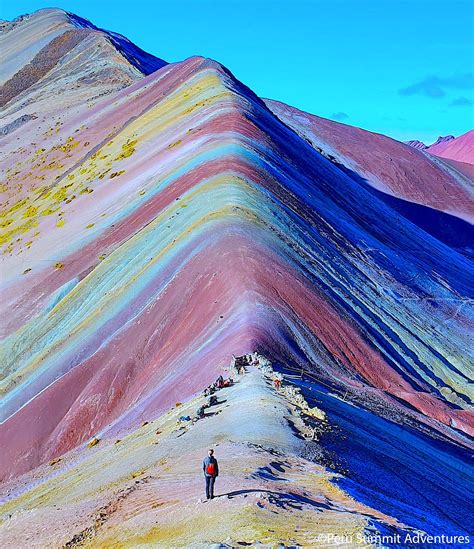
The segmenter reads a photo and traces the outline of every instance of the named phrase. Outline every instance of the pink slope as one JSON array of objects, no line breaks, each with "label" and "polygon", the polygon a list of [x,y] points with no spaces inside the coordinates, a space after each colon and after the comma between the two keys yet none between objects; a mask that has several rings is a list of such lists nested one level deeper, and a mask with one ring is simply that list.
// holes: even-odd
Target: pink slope
[{"label": "pink slope", "polygon": [[437,156],[466,163],[474,164],[474,130],[470,130],[464,134],[450,141],[437,144],[427,148],[427,152]]}]

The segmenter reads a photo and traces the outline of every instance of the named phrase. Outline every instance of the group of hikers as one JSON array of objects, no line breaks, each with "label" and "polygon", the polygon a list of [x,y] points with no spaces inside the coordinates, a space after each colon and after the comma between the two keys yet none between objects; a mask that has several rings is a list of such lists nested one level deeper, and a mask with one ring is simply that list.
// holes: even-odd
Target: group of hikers
[{"label": "group of hikers", "polygon": [[[208,456],[204,458],[202,466],[205,479],[206,500],[214,499],[214,484],[219,472],[218,463],[214,455],[214,449],[208,449]],[[213,394],[218,390],[223,388],[232,386],[234,382],[232,378],[224,379],[221,374],[214,383],[210,385],[204,390],[203,395],[209,398],[208,402],[200,407],[197,411],[197,418],[202,419],[205,415],[205,409],[210,407],[218,403],[217,397]]]},{"label": "group of hikers", "polygon": [[196,413],[196,418],[201,419],[205,417],[205,410],[210,407],[218,403],[217,398],[214,394],[216,391],[223,388],[232,386],[234,382],[232,378],[224,379],[222,375],[220,375],[215,382],[207,387],[203,392],[203,396],[209,397],[208,402],[199,407]]},{"label": "group of hikers", "polygon": [[[233,355],[230,367],[231,371],[240,376],[245,375],[247,366],[255,366],[265,370],[266,369],[272,370],[270,362],[267,359],[255,353],[237,357]],[[214,487],[215,481],[219,473],[219,469],[217,460],[214,456],[214,449],[209,449],[208,454],[203,461],[202,466],[205,479],[206,499],[214,499]],[[209,398],[208,402],[204,404],[197,410],[196,419],[204,418],[206,409],[218,403],[217,398],[214,393],[220,389],[232,386],[234,383],[232,376],[225,380],[221,374],[215,382],[210,385],[204,390],[203,395]],[[279,390],[281,388],[282,376],[272,371],[273,375],[273,382],[275,389]]]},{"label": "group of hikers", "polygon": [[[233,374],[241,376],[247,372],[247,366],[254,366],[259,369],[272,384],[276,391],[284,395],[287,400],[295,406],[295,415],[302,418],[298,427],[303,437],[309,440],[315,440],[322,427],[323,429],[326,421],[326,413],[317,407],[311,407],[298,387],[287,384],[282,387],[283,375],[273,369],[271,362],[265,357],[257,353],[237,357],[233,355],[230,369]],[[206,482],[206,498],[211,500],[214,496],[214,484],[219,471],[217,461],[214,455],[214,450],[210,449],[207,456],[203,462],[203,470]],[[205,417],[204,409],[219,403],[214,393],[220,389],[231,386],[234,382],[231,377],[226,380],[220,375],[215,382],[205,389],[204,395],[209,397],[208,402],[199,409],[197,414],[198,418]]]},{"label": "group of hikers", "polygon": [[[215,481],[219,473],[219,469],[217,460],[214,456],[214,449],[208,449],[208,456],[204,458],[202,465],[205,481],[206,500],[214,499],[214,487]],[[232,386],[234,382],[232,376],[225,380],[221,374],[214,383],[210,385],[204,390],[203,395],[209,398],[208,403],[201,406],[197,411],[197,417],[202,419],[205,415],[205,409],[217,403],[217,398],[214,394],[217,390]],[[250,364],[250,354],[243,357],[235,357],[233,354],[232,358],[231,369],[240,375],[244,375],[246,371],[245,365]]]}]

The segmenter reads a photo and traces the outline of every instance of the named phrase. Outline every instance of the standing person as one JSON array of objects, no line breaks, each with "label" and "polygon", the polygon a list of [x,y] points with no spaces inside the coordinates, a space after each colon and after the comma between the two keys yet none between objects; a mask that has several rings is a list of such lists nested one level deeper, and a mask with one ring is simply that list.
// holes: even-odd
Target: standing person
[{"label": "standing person", "polygon": [[214,449],[209,449],[207,457],[203,461],[203,470],[205,478],[206,484],[206,495],[207,499],[214,499],[214,486],[215,480],[218,475],[218,463],[214,455]]}]

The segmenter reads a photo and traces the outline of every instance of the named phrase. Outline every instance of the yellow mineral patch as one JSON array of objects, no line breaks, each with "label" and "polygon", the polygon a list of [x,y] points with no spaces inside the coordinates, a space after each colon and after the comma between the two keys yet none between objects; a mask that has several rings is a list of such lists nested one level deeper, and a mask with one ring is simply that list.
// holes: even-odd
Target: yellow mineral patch
[{"label": "yellow mineral patch", "polygon": [[124,173],[125,173],[125,170],[121,170],[121,171],[114,172],[110,175],[110,179],[112,179],[118,177]]},{"label": "yellow mineral patch", "polygon": [[[98,176],[99,179],[104,179],[108,172],[109,174],[110,170],[110,169],[111,168],[107,169]],[[125,171],[120,172],[122,173]],[[118,172],[119,174],[121,173],[119,172]]]},{"label": "yellow mineral patch", "polygon": [[87,448],[91,448],[97,445],[100,441],[101,440],[96,437],[93,437],[87,444],[86,446]]},{"label": "yellow mineral patch", "polygon": [[57,170],[64,168],[64,165],[54,160],[52,161],[42,168],[44,170],[48,170],[59,169]]},{"label": "yellow mineral patch", "polygon": [[29,205],[24,212],[22,217],[24,218],[28,218],[36,216],[38,213],[39,209],[37,206]]},{"label": "yellow mineral patch", "polygon": [[[4,244],[11,241],[13,237],[19,234],[23,234],[27,232],[32,228],[38,226],[38,222],[34,220],[29,219],[27,222],[17,226],[6,232],[0,235],[0,245]],[[11,247],[3,251],[8,253],[11,251],[12,247]]]},{"label": "yellow mineral patch", "polygon": [[[83,142],[70,134],[65,141],[59,141],[48,150],[44,147],[37,148],[28,154],[28,149],[23,148],[26,160],[8,168],[6,172],[9,179],[1,188],[2,190],[21,189],[22,179],[26,177],[23,166],[31,166],[26,172],[34,179],[40,181],[50,181],[49,185],[33,189],[37,196],[33,204],[25,199],[17,200],[13,205],[5,204],[0,215],[2,219],[0,225],[10,230],[0,237],[0,244],[8,244],[3,253],[12,252],[14,238],[38,225],[39,217],[52,215],[65,205],[69,204],[80,195],[92,193],[95,189],[87,184],[106,178],[107,173],[112,180],[123,174],[124,170],[113,169],[114,162],[126,159],[135,153],[139,135],[146,139],[158,131],[164,131],[175,123],[177,116],[183,116],[199,108],[220,101],[231,94],[222,84],[220,77],[213,70],[205,70],[198,73],[190,85],[179,89],[167,97],[127,126],[127,134],[111,132],[107,135],[108,141],[105,146],[109,148],[107,153],[102,145],[89,157],[84,159],[83,163],[66,175],[62,173],[66,168],[66,159],[71,156],[72,150],[79,146],[90,146],[90,141]],[[62,123],[58,122],[45,133],[50,136],[61,128]],[[65,177],[69,184],[55,187],[53,182],[61,181],[61,177]],[[168,144],[168,148],[176,147],[183,142],[180,138]],[[32,163],[38,169],[47,173],[41,174],[31,172]],[[85,129],[84,124],[73,133]],[[28,219],[27,223],[20,223],[21,218]],[[186,133],[190,133],[195,128],[188,128]],[[138,195],[142,196],[145,192],[141,190]],[[31,147],[37,147],[34,142]],[[63,226],[61,221],[58,226]],[[18,177],[17,181],[11,182]]]},{"label": "yellow mineral patch", "polygon": [[40,215],[44,216],[48,216],[53,214],[60,210],[60,209],[59,205],[58,207],[49,207],[45,209],[40,212]]},{"label": "yellow mineral patch", "polygon": [[122,160],[129,157],[133,155],[136,149],[135,150],[135,145],[136,145],[138,141],[136,140],[127,140],[127,142],[122,145],[122,149],[120,154],[113,159],[116,160]]},{"label": "yellow mineral patch", "polygon": [[65,187],[61,187],[55,191],[52,195],[52,199],[56,202],[60,202],[64,200],[67,196],[67,187],[63,186]]},{"label": "yellow mineral patch", "polygon": [[131,474],[131,478],[134,479],[145,474],[145,470],[143,469],[141,469],[136,471]]},{"label": "yellow mineral patch", "polygon": [[30,198],[26,197],[17,201],[16,203],[7,210],[0,212],[0,216],[5,216],[10,213],[12,213],[19,210],[28,203],[29,199]]},{"label": "yellow mineral patch", "polygon": [[64,145],[59,146],[59,150],[63,152],[68,153],[78,146],[81,142],[74,140],[75,139],[71,136],[70,136]]},{"label": "yellow mineral patch", "polygon": [[167,148],[170,149],[175,147],[179,145],[182,141],[180,138],[179,140],[178,140],[173,143],[169,144]]}]

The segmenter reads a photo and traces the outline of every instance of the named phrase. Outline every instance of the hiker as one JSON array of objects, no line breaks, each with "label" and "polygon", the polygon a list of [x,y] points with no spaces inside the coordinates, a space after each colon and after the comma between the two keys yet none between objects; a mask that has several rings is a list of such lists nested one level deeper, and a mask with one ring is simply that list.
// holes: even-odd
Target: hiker
[{"label": "hiker", "polygon": [[196,414],[198,419],[201,419],[205,417],[205,407],[204,405],[200,407],[199,407]]},{"label": "hiker", "polygon": [[275,378],[274,381],[274,386],[276,390],[279,390],[281,387],[281,380],[279,378]]},{"label": "hiker", "polygon": [[226,388],[224,387],[229,387],[233,385],[233,379],[231,378],[227,378],[229,379],[224,380],[223,387]]},{"label": "hiker", "polygon": [[208,452],[208,456],[203,461],[203,470],[205,478],[206,486],[206,499],[214,499],[214,486],[215,480],[218,475],[218,463],[214,455],[214,450],[210,448]]},{"label": "hiker", "polygon": [[223,387],[224,381],[223,377],[221,374],[217,379],[215,384],[219,390],[220,389]]},{"label": "hiker", "polygon": [[208,396],[213,394],[215,392],[215,388],[213,384],[209,386],[205,389],[204,393],[204,396]]}]

